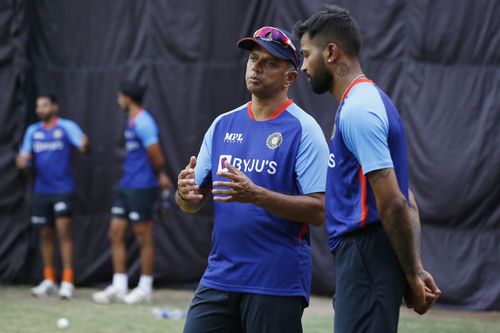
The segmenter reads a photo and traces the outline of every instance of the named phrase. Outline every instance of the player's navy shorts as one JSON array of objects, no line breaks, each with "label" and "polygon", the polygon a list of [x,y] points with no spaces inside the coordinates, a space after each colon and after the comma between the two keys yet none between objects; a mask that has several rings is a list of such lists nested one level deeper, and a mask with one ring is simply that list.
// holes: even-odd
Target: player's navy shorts
[{"label": "player's navy shorts", "polygon": [[33,224],[40,225],[54,225],[55,218],[60,217],[70,217],[74,198],[74,194],[70,193],[56,194],[44,194],[34,193],[32,199],[32,215],[31,220]]},{"label": "player's navy shorts", "polygon": [[141,223],[148,222],[153,220],[153,207],[158,195],[158,188],[132,189],[116,188],[115,195],[111,212],[113,217],[127,219],[133,223]]},{"label": "player's navy shorts", "polygon": [[395,253],[381,223],[375,223],[367,226],[362,230],[345,235],[339,247],[333,255],[336,273],[336,290],[334,298],[335,317],[334,322],[334,332],[349,333],[376,332],[382,332],[386,333],[397,332],[399,316],[399,311],[407,285],[405,277]]},{"label": "player's navy shorts", "polygon": [[307,303],[303,296],[276,296],[220,291],[200,285],[196,291],[188,312],[184,329],[184,333],[206,333],[210,332],[227,333],[260,333],[264,332],[281,333],[302,333],[301,318]]}]

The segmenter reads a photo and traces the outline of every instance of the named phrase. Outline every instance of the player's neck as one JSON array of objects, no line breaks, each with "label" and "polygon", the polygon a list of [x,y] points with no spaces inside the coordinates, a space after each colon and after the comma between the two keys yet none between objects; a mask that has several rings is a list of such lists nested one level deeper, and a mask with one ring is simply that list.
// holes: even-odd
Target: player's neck
[{"label": "player's neck", "polygon": [[286,94],[281,94],[273,98],[267,98],[263,99],[258,97],[254,95],[252,97],[252,108],[251,110],[253,114],[255,120],[259,121],[268,119],[286,102],[289,100]]},{"label": "player's neck", "polygon": [[342,71],[338,71],[334,73],[334,83],[329,92],[340,102],[341,102],[344,95],[348,89],[351,84],[358,79],[364,76],[364,75],[359,64],[354,64],[353,66],[347,67]]},{"label": "player's neck", "polygon": [[58,119],[57,115],[54,115],[47,119],[42,121],[44,129],[45,128],[51,128],[55,126],[57,122],[57,118]]},{"label": "player's neck", "polygon": [[128,109],[128,114],[130,118],[132,118],[134,117],[143,110],[143,108],[142,106],[133,104]]}]

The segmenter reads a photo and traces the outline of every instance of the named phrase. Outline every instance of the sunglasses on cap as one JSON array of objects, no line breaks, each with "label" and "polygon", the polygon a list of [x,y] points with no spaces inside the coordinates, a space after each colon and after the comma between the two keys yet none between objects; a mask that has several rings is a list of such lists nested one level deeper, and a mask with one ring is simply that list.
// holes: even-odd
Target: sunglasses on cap
[{"label": "sunglasses on cap", "polygon": [[253,38],[258,38],[266,41],[275,42],[280,44],[285,47],[289,47],[292,49],[294,57],[297,63],[299,63],[299,57],[298,59],[297,49],[291,40],[284,32],[277,28],[268,26],[266,26],[259,29],[254,33]]}]

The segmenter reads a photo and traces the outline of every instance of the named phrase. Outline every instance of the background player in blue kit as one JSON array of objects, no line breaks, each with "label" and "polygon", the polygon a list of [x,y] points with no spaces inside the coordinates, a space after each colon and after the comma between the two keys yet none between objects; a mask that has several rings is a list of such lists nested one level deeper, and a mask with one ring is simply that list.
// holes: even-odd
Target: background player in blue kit
[{"label": "background player in blue kit", "polygon": [[250,102],[217,117],[206,133],[197,158],[191,157],[189,164],[178,176],[178,191],[175,199],[183,211],[193,213],[199,210],[212,188],[214,196],[214,227],[212,237],[213,247],[208,259],[208,266],[197,289],[188,313],[184,332],[288,332],[302,332],[301,317],[309,299],[312,265],[309,231],[309,225],[321,225],[324,221],[324,194],[328,149],[322,130],[314,120],[287,97],[288,89],[296,80],[300,63],[298,45],[289,32],[273,27],[262,27],[252,37],[239,40],[238,47],[250,51],[246,69],[246,86],[253,96]]},{"label": "background player in blue kit", "polygon": [[[154,248],[152,232],[153,205],[158,195],[158,188],[167,189],[172,187],[171,181],[164,171],[164,157],[160,146],[158,128],[153,118],[142,106],[145,88],[131,81],[123,81],[120,85],[117,103],[128,115],[127,124],[124,132],[126,151],[127,151],[123,167],[123,176],[118,184],[112,209],[112,219],[109,232],[114,273],[112,284],[103,291],[92,294],[94,301],[100,303],[108,303],[117,300],[130,304],[150,301],[152,296],[153,276]],[[128,280],[126,268],[127,256],[125,236],[130,221],[140,248],[141,268],[141,276],[137,287],[127,294],[128,288]]]},{"label": "background player in blue kit", "polygon": [[17,166],[21,169],[27,168],[33,162],[35,177],[32,204],[32,223],[41,226],[41,249],[44,271],[44,280],[36,287],[31,290],[33,296],[42,297],[57,292],[55,264],[55,233],[58,236],[63,268],[61,283],[58,293],[63,298],[70,299],[73,295],[74,289],[73,262],[73,245],[71,235],[71,212],[74,193],[74,181],[71,166],[72,146],[84,153],[88,151],[88,140],[77,124],[72,121],[58,117],[59,106],[56,96],[51,94],[38,95],[36,103],[36,112],[41,121],[31,125],[26,130],[20,152],[16,160]]},{"label": "background player in blue kit", "polygon": [[318,12],[302,23],[297,24],[296,33],[301,39],[302,52],[304,60],[301,70],[307,75],[312,90],[317,93],[331,92],[339,102],[330,143],[330,155],[325,199],[327,228],[329,233],[329,246],[334,255],[336,275],[335,312],[334,331],[338,333],[351,332],[397,332],[399,309],[405,292],[407,304],[420,314],[425,313],[436,300],[440,293],[431,275],[424,270],[421,260],[420,225],[416,204],[408,188],[408,178],[405,133],[398,111],[387,95],[363,74],[358,59],[361,43],[361,38],[358,25],[347,11],[337,6],[328,6],[326,10]]}]

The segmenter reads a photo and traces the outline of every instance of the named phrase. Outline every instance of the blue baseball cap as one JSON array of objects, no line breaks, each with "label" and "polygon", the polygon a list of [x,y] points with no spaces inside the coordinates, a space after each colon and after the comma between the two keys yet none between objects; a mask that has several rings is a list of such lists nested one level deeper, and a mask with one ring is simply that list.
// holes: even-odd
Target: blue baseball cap
[{"label": "blue baseball cap", "polygon": [[269,26],[265,26],[257,30],[252,37],[247,37],[238,41],[237,46],[242,49],[249,50],[250,52],[257,43],[267,51],[274,56],[291,62],[297,70],[298,69],[301,61],[300,50],[299,44],[294,35],[283,29]]}]

